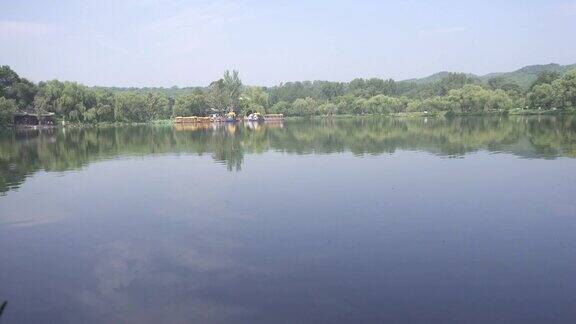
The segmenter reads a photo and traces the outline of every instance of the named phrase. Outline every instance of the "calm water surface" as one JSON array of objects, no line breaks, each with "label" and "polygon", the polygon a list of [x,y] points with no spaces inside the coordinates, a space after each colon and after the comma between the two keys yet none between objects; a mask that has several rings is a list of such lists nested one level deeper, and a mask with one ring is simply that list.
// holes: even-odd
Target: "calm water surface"
[{"label": "calm water surface", "polygon": [[576,117],[504,117],[498,118],[414,119],[403,120],[361,119],[286,122],[282,125],[231,125],[216,128],[144,126],[9,132],[0,133],[0,299],[9,301],[0,323],[541,323],[576,323]]}]

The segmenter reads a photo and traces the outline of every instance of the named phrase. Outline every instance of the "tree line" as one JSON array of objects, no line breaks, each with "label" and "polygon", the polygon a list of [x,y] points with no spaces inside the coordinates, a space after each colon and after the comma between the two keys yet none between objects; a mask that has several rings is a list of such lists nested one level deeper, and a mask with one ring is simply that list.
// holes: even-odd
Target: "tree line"
[{"label": "tree line", "polygon": [[90,87],[74,82],[54,80],[36,83],[21,77],[8,66],[0,66],[0,124],[10,124],[14,112],[21,110],[34,113],[53,112],[59,119],[75,123],[122,122],[144,122],[181,116],[220,114],[232,111],[243,115],[251,112],[270,113],[281,113],[287,116],[296,116],[389,114],[403,112],[434,112],[464,113],[507,112],[514,109],[563,110],[576,110],[576,69],[562,75],[556,72],[542,72],[534,83],[527,89],[503,77],[494,77],[485,82],[474,76],[462,73],[449,73],[439,80],[422,84],[412,81],[397,81],[390,79],[355,79],[349,82],[312,81],[283,83],[272,87],[247,86],[242,83],[237,71],[226,71],[222,78],[211,83],[208,87],[181,88],[120,88]]}]

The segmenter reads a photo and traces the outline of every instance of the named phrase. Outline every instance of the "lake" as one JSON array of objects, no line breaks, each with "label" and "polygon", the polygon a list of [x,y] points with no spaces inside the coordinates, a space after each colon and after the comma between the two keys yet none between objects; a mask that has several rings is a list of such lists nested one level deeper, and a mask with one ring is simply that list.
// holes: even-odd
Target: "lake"
[{"label": "lake", "polygon": [[314,120],[289,120],[281,124],[265,124],[101,127],[97,128],[3,131],[0,135],[0,299],[9,301],[0,322],[8,323],[576,323],[576,116],[512,116],[506,117],[417,118],[405,119],[365,118]]}]

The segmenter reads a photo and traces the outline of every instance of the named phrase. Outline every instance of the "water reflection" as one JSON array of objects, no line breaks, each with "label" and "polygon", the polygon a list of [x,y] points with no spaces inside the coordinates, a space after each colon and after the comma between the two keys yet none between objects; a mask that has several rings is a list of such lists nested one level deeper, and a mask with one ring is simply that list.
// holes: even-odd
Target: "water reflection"
[{"label": "water reflection", "polygon": [[[96,285],[79,292],[77,301],[97,316],[110,319],[114,322],[123,323],[135,322],[142,323],[159,323],[168,321],[174,323],[204,322],[209,323],[221,322],[247,313],[246,309],[238,306],[221,304],[216,301],[199,298],[199,292],[209,285],[211,276],[218,273],[230,273],[232,268],[236,272],[247,270],[232,262],[231,254],[234,244],[221,236],[206,237],[200,233],[196,233],[188,227],[188,233],[182,235],[181,231],[173,232],[166,238],[156,237],[152,240],[142,238],[116,241],[97,246],[95,250],[95,261],[93,273]],[[189,237],[193,234],[200,234],[200,238]]]},{"label": "water reflection", "polygon": [[318,121],[290,121],[283,124],[257,124],[223,125],[205,124],[156,127],[148,126],[42,130],[4,132],[0,134],[0,192],[6,192],[17,187],[31,174],[39,170],[60,171],[80,168],[93,161],[123,156],[175,153],[210,154],[214,160],[226,165],[229,170],[240,171],[246,154],[261,153],[269,150],[300,154],[319,154],[341,152],[351,152],[357,155],[392,153],[399,149],[406,150],[420,150],[444,156],[460,156],[479,150],[487,150],[493,152],[505,152],[528,158],[576,157],[576,119],[571,116],[549,117],[536,116],[532,117],[476,117],[445,119],[430,118],[422,119],[330,119]]},{"label": "water reflection", "polygon": [[4,195],[0,199],[0,301],[9,300],[6,323],[341,323],[362,322],[461,323],[465,322],[512,323],[573,322],[576,296],[574,231],[576,227],[575,122],[571,116],[557,117],[462,118],[450,119],[343,119],[287,122],[274,125],[261,124],[111,127],[4,133],[0,138],[0,171]]}]

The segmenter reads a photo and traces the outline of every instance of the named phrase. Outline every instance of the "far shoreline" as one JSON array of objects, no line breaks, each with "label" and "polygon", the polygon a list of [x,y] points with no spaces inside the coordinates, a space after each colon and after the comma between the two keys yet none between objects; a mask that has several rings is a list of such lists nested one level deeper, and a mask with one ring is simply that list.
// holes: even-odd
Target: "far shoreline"
[{"label": "far shoreline", "polygon": [[[576,115],[576,110],[553,110],[515,109],[508,111],[476,112],[462,113],[456,113],[444,111],[438,112],[403,112],[384,114],[344,114],[326,115],[304,116],[288,116],[283,119],[286,121],[309,120],[344,119],[383,118],[401,119],[404,118],[444,118],[467,117],[484,117],[507,116],[551,116]],[[63,126],[61,119],[54,125],[36,125],[20,126],[0,127],[0,130],[43,130],[63,128],[81,128],[104,127],[141,126],[147,125],[150,126],[175,126],[174,118],[169,119],[161,119],[144,122],[108,122],[86,123],[75,123],[67,122]],[[240,121],[234,124],[244,123],[244,121]]]}]

